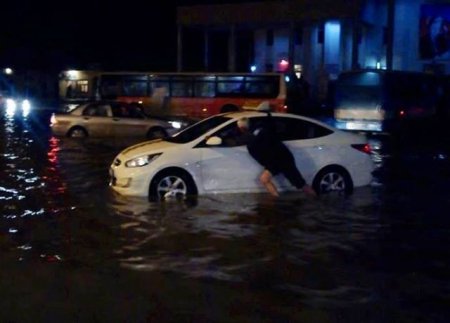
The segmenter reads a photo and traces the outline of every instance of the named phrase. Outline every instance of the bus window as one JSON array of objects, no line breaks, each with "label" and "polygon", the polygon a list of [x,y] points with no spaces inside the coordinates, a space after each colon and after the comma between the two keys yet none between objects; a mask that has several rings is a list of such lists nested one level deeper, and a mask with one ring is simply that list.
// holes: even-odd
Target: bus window
[{"label": "bus window", "polygon": [[217,96],[242,96],[245,92],[245,85],[243,76],[217,76]]},{"label": "bus window", "polygon": [[195,78],[194,91],[194,96],[200,97],[209,98],[215,97],[215,77],[213,76],[199,76]]},{"label": "bus window", "polygon": [[175,97],[192,97],[193,93],[193,81],[191,77],[177,76],[179,77],[175,76],[171,79],[171,89],[170,96]]},{"label": "bus window", "polygon": [[122,93],[121,89],[122,79],[120,76],[114,75],[105,75],[101,77],[100,96],[105,99],[115,98],[121,95]]},{"label": "bus window", "polygon": [[76,98],[87,98],[89,95],[89,87],[88,89],[89,81],[87,80],[75,80],[77,81],[72,81],[68,82],[68,84],[66,88],[65,98],[69,99]]},{"label": "bus window", "polygon": [[169,95],[170,83],[170,77],[165,75],[162,76],[154,75],[150,77],[150,87],[152,95],[155,92],[159,94],[161,93],[165,93],[165,95]]},{"label": "bus window", "polygon": [[249,96],[254,97],[268,98],[272,98],[276,97],[278,93],[277,89],[279,86],[279,80],[270,76],[266,77],[258,76],[246,76],[245,91]]},{"label": "bus window", "polygon": [[148,90],[148,80],[147,76],[143,75],[138,75],[134,76],[130,76],[124,77],[122,79],[123,94],[124,96],[137,97],[142,97],[147,96],[149,95]]}]

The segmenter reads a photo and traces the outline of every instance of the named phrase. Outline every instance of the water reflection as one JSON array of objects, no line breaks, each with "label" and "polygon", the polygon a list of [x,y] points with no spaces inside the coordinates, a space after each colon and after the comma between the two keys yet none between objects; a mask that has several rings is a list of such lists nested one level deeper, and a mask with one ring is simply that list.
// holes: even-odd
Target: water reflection
[{"label": "water reflection", "polygon": [[166,270],[178,272],[191,277],[212,277],[219,279],[244,282],[248,277],[248,271],[255,266],[278,265],[280,254],[292,265],[306,264],[310,255],[321,255],[331,249],[344,252],[353,252],[353,244],[375,237],[382,227],[376,214],[362,214],[356,210],[370,211],[374,202],[370,189],[359,191],[355,199],[344,200],[336,199],[311,200],[293,193],[276,200],[269,198],[263,194],[227,195],[200,197],[194,206],[179,202],[159,204],[149,204],[145,199],[120,200],[113,204],[116,214],[121,217],[121,228],[124,245],[117,252],[121,257],[121,264],[131,269],[140,270]]}]

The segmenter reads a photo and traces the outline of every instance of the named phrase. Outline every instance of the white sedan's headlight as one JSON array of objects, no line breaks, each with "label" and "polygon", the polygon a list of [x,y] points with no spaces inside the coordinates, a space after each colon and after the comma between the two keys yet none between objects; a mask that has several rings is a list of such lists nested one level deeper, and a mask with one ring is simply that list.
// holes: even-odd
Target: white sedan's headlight
[{"label": "white sedan's headlight", "polygon": [[125,166],[130,168],[137,167],[141,167],[147,165],[161,155],[161,153],[156,153],[158,154],[154,154],[137,157],[130,160],[126,161]]}]

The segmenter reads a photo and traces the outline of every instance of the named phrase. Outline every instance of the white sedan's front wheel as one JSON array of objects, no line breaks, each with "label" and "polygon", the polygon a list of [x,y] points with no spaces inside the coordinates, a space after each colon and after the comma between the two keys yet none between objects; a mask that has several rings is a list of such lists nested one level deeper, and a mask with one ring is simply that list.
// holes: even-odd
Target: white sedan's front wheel
[{"label": "white sedan's front wheel", "polygon": [[197,194],[197,190],[194,182],[189,174],[182,170],[175,169],[164,171],[155,176],[150,185],[149,194],[149,198],[159,200],[174,199],[184,199],[188,196]]}]

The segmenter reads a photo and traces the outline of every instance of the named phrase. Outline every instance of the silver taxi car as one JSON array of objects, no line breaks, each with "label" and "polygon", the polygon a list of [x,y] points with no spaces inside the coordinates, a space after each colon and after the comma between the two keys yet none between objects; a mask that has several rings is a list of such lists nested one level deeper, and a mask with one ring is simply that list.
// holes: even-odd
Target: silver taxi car
[{"label": "silver taxi car", "polygon": [[101,137],[116,136],[118,137],[131,136],[153,139],[166,137],[178,131],[181,126],[179,123],[172,122],[154,117],[150,117],[144,113],[140,106],[116,101],[96,101],[79,105],[71,111],[62,113],[53,113],[50,120],[50,125],[52,133],[56,136],[78,137]]}]

